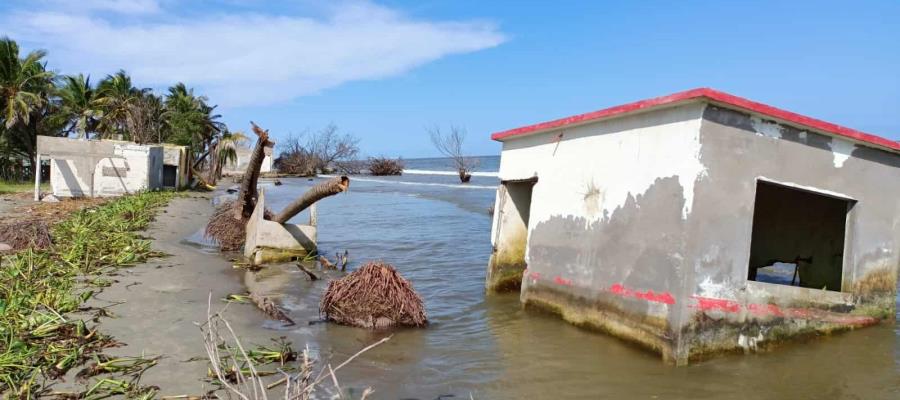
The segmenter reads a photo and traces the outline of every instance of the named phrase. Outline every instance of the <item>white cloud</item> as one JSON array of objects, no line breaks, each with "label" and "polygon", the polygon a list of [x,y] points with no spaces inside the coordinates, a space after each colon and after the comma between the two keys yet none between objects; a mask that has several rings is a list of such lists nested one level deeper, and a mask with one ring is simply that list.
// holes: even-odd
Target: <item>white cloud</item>
[{"label": "white cloud", "polygon": [[155,13],[161,10],[160,0],[80,0],[76,1],[68,0],[41,0],[40,2],[57,9],[64,8],[71,12],[105,11],[124,14],[142,14]]},{"label": "white cloud", "polygon": [[[310,94],[351,81],[377,79],[399,75],[416,67],[449,55],[472,52],[496,46],[505,41],[504,35],[493,24],[482,22],[439,22],[413,19],[389,8],[369,3],[337,4],[326,17],[278,16],[259,14],[221,14],[192,19],[167,14],[159,18],[119,24],[93,13],[63,13],[51,11],[16,11],[6,18],[0,17],[0,25],[12,38],[49,50],[51,66],[65,73],[86,72],[99,77],[123,68],[142,86],[163,86],[182,81],[207,93],[214,102],[228,106],[256,105],[283,101]],[[121,3],[111,0],[91,0],[96,7]],[[158,2],[140,1],[147,7]]]}]

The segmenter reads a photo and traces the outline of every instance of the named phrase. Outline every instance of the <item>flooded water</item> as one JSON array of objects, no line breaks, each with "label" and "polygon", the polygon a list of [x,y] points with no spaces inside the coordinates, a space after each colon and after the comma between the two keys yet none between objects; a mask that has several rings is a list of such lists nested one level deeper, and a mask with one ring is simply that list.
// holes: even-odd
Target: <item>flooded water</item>
[{"label": "flooded water", "polygon": [[[353,177],[350,191],[319,203],[319,251],[329,255],[348,250],[352,269],[367,260],[383,260],[396,266],[424,298],[431,323],[427,328],[395,331],[391,341],[365,354],[339,374],[344,387],[375,387],[376,398],[393,399],[523,399],[722,399],[900,399],[900,325],[890,324],[783,347],[774,352],[745,356],[727,356],[681,368],[666,365],[657,357],[614,338],[578,329],[551,315],[522,310],[517,295],[484,296],[484,272],[490,252],[490,218],[488,211],[494,200],[498,159],[483,158],[480,170],[469,185],[460,185],[444,160],[407,160],[408,173],[400,177]],[[265,328],[278,330],[296,345],[308,344],[320,357],[339,361],[387,334],[328,324],[306,322],[318,320],[317,305],[327,281],[309,282],[294,265],[283,265],[247,276],[247,285],[282,295],[283,304],[299,325],[285,329],[274,323]],[[265,186],[270,207],[277,210],[314,183],[305,179],[283,179],[283,186]]]}]

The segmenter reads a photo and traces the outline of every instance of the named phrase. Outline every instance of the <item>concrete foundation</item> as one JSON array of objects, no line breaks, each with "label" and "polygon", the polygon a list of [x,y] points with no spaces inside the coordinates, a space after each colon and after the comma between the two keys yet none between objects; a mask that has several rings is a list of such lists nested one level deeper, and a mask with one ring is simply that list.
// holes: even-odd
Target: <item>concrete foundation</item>
[{"label": "concrete foundation", "polygon": [[310,206],[310,220],[308,225],[296,224],[282,224],[264,219],[265,201],[265,190],[260,190],[256,206],[246,228],[246,237],[244,249],[244,256],[254,265],[291,261],[315,253],[317,238],[317,210],[315,205]]},{"label": "concrete foundation", "polygon": [[[525,266],[519,295],[526,306],[550,309],[575,324],[608,332],[661,354],[664,359],[680,365],[721,352],[762,350],[790,338],[860,328],[893,316],[900,249],[900,144],[706,89],[702,89],[496,134],[503,143],[498,191],[492,235],[494,247],[487,274],[489,289],[517,287],[518,266]],[[776,263],[794,263],[798,275],[764,283],[762,272]],[[527,206],[507,182],[536,179]]]}]

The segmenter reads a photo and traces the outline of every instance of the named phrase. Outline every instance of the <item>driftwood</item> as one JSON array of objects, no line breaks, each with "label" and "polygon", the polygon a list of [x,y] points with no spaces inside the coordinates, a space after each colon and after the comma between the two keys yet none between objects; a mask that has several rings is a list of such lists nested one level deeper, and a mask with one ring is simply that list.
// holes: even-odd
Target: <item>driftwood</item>
[{"label": "driftwood", "polygon": [[343,192],[349,187],[350,181],[346,175],[340,177],[331,179],[316,185],[311,188],[300,197],[295,200],[270,220],[283,224],[316,202],[323,198]]},{"label": "driftwood", "polygon": [[427,318],[422,300],[408,281],[400,276],[391,265],[379,262],[370,262],[345,277],[331,282],[320,304],[320,312],[328,320],[342,324],[372,329],[377,329],[398,326],[423,326],[427,324]]},{"label": "driftwood", "polygon": [[257,188],[257,184],[263,160],[265,159],[265,148],[272,143],[268,139],[268,130],[263,130],[251,121],[252,129],[254,133],[258,136],[258,139],[252,153],[242,180],[235,211],[235,219],[249,218],[255,207],[258,196]]},{"label": "driftwood", "polygon": [[297,265],[300,270],[305,273],[306,273],[309,278],[313,281],[321,279],[315,274],[315,273],[311,271],[302,264],[302,262],[298,262]]},{"label": "driftwood", "polygon": [[273,319],[278,320],[293,325],[295,324],[293,320],[288,317],[269,297],[264,296],[251,292],[248,297],[254,304],[268,316]]}]

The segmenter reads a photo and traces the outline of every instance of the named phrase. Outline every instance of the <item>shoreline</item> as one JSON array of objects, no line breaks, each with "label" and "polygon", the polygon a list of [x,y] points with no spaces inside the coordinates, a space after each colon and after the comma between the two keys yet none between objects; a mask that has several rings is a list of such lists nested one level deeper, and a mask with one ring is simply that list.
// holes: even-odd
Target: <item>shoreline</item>
[{"label": "shoreline", "polygon": [[[242,278],[244,271],[234,269],[226,254],[185,242],[186,238],[204,227],[213,210],[211,202],[212,193],[191,193],[171,200],[168,205],[158,211],[155,219],[142,234],[152,239],[152,250],[163,252],[166,256],[150,259],[143,263],[118,271],[114,283],[88,301],[84,306],[105,307],[112,317],[100,319],[100,331],[124,344],[107,350],[103,353],[115,357],[161,357],[154,366],[145,370],[140,381],[141,385],[159,387],[158,397],[186,395],[200,396],[219,387],[206,382],[208,363],[198,322],[205,321],[210,307],[214,313],[227,305],[222,300],[230,294],[246,292]],[[227,316],[239,335],[250,338],[247,343],[267,343],[269,338],[278,338],[278,332],[262,329],[266,317],[252,306],[246,305],[228,306]],[[65,381],[75,383],[74,377],[75,367]]]}]

